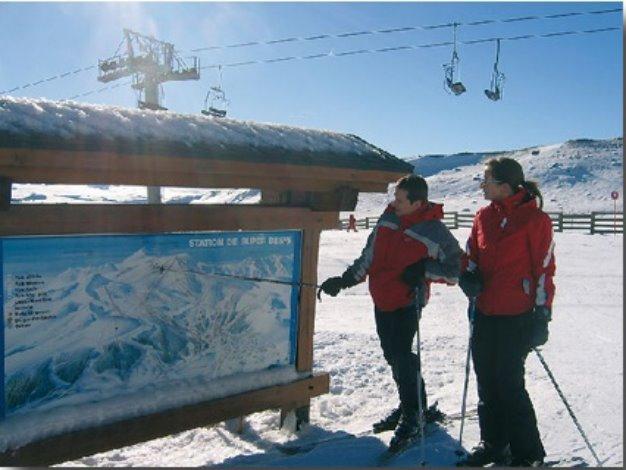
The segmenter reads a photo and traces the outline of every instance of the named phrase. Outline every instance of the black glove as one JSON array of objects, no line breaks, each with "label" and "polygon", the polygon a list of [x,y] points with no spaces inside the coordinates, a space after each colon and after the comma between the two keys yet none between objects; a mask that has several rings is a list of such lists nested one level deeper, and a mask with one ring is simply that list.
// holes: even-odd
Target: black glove
[{"label": "black glove", "polygon": [[355,276],[352,273],[351,269],[347,269],[342,275],[341,278],[343,283],[342,288],[349,288],[354,286],[360,283],[362,281],[359,281],[355,280]]},{"label": "black glove", "polygon": [[340,290],[345,287],[344,280],[339,276],[329,278],[322,283],[320,287],[322,291],[328,295],[333,296],[337,296]]},{"label": "black glove", "polygon": [[461,275],[459,279],[459,285],[462,290],[468,298],[474,298],[478,296],[482,290],[482,277],[478,269],[473,271],[464,271]]},{"label": "black glove", "polygon": [[403,272],[401,276],[402,281],[406,284],[411,288],[414,288],[421,284],[424,279],[425,275],[425,260],[420,261],[406,267]]},{"label": "black glove", "polygon": [[350,288],[362,281],[356,281],[350,269],[347,269],[341,276],[337,276],[329,278],[322,283],[319,290],[318,289],[317,297],[321,302],[321,293],[322,291],[328,295],[335,297],[341,289]]},{"label": "black glove", "polygon": [[550,308],[543,306],[536,306],[533,311],[531,319],[531,325],[529,341],[529,347],[534,348],[543,345],[547,342],[549,336],[548,323],[551,319],[551,312]]}]

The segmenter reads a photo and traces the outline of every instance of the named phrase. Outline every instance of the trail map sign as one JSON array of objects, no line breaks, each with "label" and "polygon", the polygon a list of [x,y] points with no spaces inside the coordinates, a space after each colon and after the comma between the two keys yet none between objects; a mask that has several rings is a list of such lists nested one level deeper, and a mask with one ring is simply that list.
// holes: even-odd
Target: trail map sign
[{"label": "trail map sign", "polygon": [[[37,413],[60,407],[99,402],[125,396],[147,396],[161,387],[182,384],[187,380],[215,380],[223,377],[295,364],[295,356],[301,240],[301,231],[259,232],[242,231],[147,235],[0,237],[0,264],[2,325],[0,347],[4,354],[0,366],[0,418]],[[265,282],[249,278],[279,281]]]}]

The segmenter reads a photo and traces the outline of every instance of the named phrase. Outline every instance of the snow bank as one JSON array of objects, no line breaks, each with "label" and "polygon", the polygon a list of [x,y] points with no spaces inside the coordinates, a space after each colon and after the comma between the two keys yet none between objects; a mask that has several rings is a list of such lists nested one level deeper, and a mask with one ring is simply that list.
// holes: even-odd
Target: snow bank
[{"label": "snow bank", "polygon": [[55,101],[40,99],[1,97],[0,102],[0,141],[33,144],[38,138],[50,142],[61,140],[82,145],[91,142],[101,145],[118,145],[122,142],[145,143],[166,141],[168,146],[176,146],[180,148],[222,150],[235,148],[283,150],[288,153],[306,152],[319,155],[331,154],[351,157],[357,167],[362,157],[399,165],[405,163],[355,136],[328,131],[228,119],[217,119],[201,115],[194,115],[89,104],[71,101]]}]

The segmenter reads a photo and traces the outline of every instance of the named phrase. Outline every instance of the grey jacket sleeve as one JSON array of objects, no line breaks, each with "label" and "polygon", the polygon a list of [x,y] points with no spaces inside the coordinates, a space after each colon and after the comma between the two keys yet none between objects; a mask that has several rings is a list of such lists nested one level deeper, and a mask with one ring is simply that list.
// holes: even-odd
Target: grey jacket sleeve
[{"label": "grey jacket sleeve", "polygon": [[368,271],[373,259],[375,241],[379,225],[377,224],[369,235],[365,246],[362,251],[360,256],[352,262],[352,263],[346,270],[342,276],[353,280],[354,284],[357,284],[364,281],[367,275]]},{"label": "grey jacket sleeve", "polygon": [[454,284],[458,283],[458,277],[460,272],[462,251],[457,240],[440,220],[434,220],[415,225],[405,232],[410,236],[423,243],[428,249],[428,257],[425,262],[425,275],[426,279],[437,282],[445,282],[449,284]]}]

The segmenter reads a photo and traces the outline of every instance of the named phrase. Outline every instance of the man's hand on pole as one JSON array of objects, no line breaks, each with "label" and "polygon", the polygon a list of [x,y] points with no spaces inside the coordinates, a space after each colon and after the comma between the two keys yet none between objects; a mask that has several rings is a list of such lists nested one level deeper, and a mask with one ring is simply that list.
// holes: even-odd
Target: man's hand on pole
[{"label": "man's hand on pole", "polygon": [[464,271],[459,278],[459,285],[462,290],[467,297],[471,299],[477,297],[482,290],[483,285],[481,273],[477,270],[473,271]]}]

